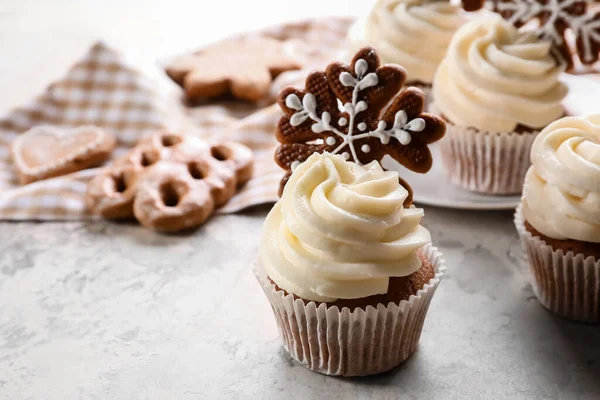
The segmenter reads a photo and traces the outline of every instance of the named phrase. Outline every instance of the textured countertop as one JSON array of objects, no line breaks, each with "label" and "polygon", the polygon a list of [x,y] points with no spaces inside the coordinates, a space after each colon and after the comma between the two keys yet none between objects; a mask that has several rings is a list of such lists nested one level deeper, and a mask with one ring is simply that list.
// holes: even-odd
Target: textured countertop
[{"label": "textured countertop", "polygon": [[399,368],[372,378],[349,379],[331,378],[311,372],[292,361],[281,347],[271,309],[250,268],[257,252],[266,207],[239,215],[216,217],[194,234],[169,236],[154,233],[134,225],[99,222],[73,223],[2,223],[0,227],[0,397],[11,399],[276,399],[280,398],[499,399],[600,399],[600,328],[565,321],[546,312],[538,303],[519,266],[520,248],[510,212],[480,213],[426,208],[425,224],[448,261],[448,272],[432,302],[417,353]]},{"label": "textured countertop", "polygon": [[[282,349],[271,309],[250,268],[257,254],[262,222],[268,210],[267,206],[243,214],[217,217],[192,234],[171,236],[159,235],[134,225],[103,222],[35,223],[0,223],[0,398],[5,399],[307,399],[600,399],[600,328],[565,321],[544,311],[538,303],[519,264],[520,248],[510,213],[470,212],[427,208],[424,222],[448,261],[448,271],[431,305],[417,353],[399,368],[376,377],[355,379],[330,378],[308,371],[291,360]],[[0,112],[28,100],[65,71],[98,38],[148,60],[177,53],[236,31],[256,28],[282,20],[330,14],[365,14],[370,2],[305,0],[300,7],[287,1],[214,2],[207,8],[205,2],[142,0],[66,0],[58,1],[6,0],[0,4]],[[269,13],[258,13],[267,6]]]}]

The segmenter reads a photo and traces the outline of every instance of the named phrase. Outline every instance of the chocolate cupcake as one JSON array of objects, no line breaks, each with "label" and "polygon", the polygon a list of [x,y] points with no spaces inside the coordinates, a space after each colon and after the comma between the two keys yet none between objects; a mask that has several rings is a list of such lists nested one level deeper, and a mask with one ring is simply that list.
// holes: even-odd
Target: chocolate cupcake
[{"label": "chocolate cupcake", "polygon": [[441,144],[442,161],[452,182],[471,191],[500,195],[520,193],[525,175],[530,164],[529,154],[534,138],[544,127],[566,114],[562,102],[567,93],[567,87],[559,81],[560,74],[565,70],[565,62],[554,56],[552,42],[541,40],[531,32],[522,32],[498,16],[475,20],[463,25],[454,36],[446,56],[434,78],[433,90],[435,101],[433,109],[445,118],[448,126],[446,138]]},{"label": "chocolate cupcake", "polygon": [[315,153],[295,168],[285,187],[282,197],[269,214],[265,223],[259,258],[255,271],[259,281],[271,303],[285,347],[293,358],[310,369],[324,374],[350,376],[376,374],[393,368],[409,357],[416,349],[430,301],[444,273],[445,264],[437,250],[430,245],[430,233],[419,224],[424,214],[422,209],[403,205],[409,193],[400,183],[396,172],[384,171],[376,161],[364,166],[346,160],[340,155]]},{"label": "chocolate cupcake", "polygon": [[526,250],[534,291],[544,307],[561,316],[584,322],[600,322],[600,114],[586,117],[567,117],[553,123],[541,132],[535,140],[531,153],[532,166],[527,173],[522,201],[515,218],[516,226]]},{"label": "chocolate cupcake", "polygon": [[429,304],[445,269],[441,256],[430,244],[430,233],[419,224],[424,211],[413,206],[411,187],[394,172],[385,171],[379,162],[386,154],[413,171],[427,173],[433,162],[429,145],[445,136],[445,122],[439,118],[423,112],[424,96],[418,88],[401,89],[407,77],[403,67],[390,64],[381,66],[375,49],[368,47],[357,51],[349,65],[334,62],[328,65],[325,71],[315,71],[307,76],[304,89],[286,88],[279,94],[278,103],[284,112],[276,127],[276,137],[281,144],[275,152],[275,161],[286,171],[280,186],[282,197],[267,216],[256,274],[271,303],[285,347],[292,357],[312,370],[331,375],[353,376],[374,374],[391,369],[410,356],[416,349]]}]

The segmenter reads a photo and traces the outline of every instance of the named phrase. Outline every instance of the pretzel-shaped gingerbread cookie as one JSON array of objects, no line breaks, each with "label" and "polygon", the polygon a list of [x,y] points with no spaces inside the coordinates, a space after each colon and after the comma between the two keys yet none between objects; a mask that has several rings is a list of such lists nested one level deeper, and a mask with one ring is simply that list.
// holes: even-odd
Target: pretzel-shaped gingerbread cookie
[{"label": "pretzel-shaped gingerbread cookie", "polygon": [[160,231],[178,231],[199,226],[220,206],[227,202],[234,194],[237,187],[251,179],[253,167],[253,159],[251,151],[243,145],[232,142],[209,143],[193,137],[169,133],[162,133],[143,140],[112,167],[89,182],[86,198],[86,203],[92,212],[111,219],[136,218],[142,225]]},{"label": "pretzel-shaped gingerbread cookie", "polygon": [[[367,47],[358,51],[349,66],[338,63],[331,63],[324,72],[313,72],[306,78],[305,91],[287,87],[279,94],[278,103],[285,114],[277,125],[276,136],[281,145],[276,151],[275,160],[280,166],[288,171],[282,180],[280,187],[280,194],[293,169],[315,152],[328,152],[341,155],[348,160],[363,164],[380,160],[387,154],[412,171],[424,173],[431,169],[432,159],[428,145],[442,138],[445,133],[445,123],[441,118],[422,112],[425,102],[423,93],[420,89],[411,87],[399,93],[407,77],[405,70],[400,66],[388,64],[380,67],[379,59],[374,49]],[[411,202],[412,192],[409,186],[402,181],[409,192],[407,204]]]}]

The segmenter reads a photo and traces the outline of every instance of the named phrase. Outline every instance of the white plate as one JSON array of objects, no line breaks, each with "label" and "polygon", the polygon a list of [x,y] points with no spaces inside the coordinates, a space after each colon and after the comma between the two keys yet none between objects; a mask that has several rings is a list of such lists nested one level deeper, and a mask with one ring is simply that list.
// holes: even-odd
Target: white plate
[{"label": "white plate", "polygon": [[[417,204],[459,209],[484,210],[507,210],[516,208],[520,200],[520,195],[512,196],[496,196],[480,194],[468,191],[452,184],[446,176],[439,152],[438,144],[431,146],[434,161],[432,169],[426,174],[419,174],[409,171],[390,160],[384,160],[385,166],[391,169],[397,170],[404,179],[409,182],[414,192],[414,200]],[[564,74],[563,80],[569,87],[569,94],[565,100],[565,107],[570,115],[584,115],[594,113],[600,113],[600,106],[597,99],[600,95],[600,84],[588,78]]]},{"label": "white plate", "polygon": [[438,145],[434,144],[431,149],[434,162],[431,170],[425,174],[420,174],[412,172],[399,165],[390,159],[384,161],[384,165],[390,169],[397,170],[402,178],[406,180],[412,187],[414,194],[414,202],[420,205],[426,205],[459,209],[484,210],[496,210],[515,209],[521,196],[495,196],[479,194],[463,189],[451,183],[447,177],[444,170]]}]

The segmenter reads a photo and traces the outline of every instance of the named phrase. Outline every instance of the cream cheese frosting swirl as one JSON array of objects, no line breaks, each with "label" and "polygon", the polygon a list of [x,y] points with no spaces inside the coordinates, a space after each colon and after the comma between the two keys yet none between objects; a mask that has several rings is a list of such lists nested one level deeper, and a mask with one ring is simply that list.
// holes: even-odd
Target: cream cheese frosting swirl
[{"label": "cream cheese frosting swirl", "polygon": [[409,193],[399,183],[397,173],[383,170],[377,161],[364,166],[345,161],[340,155],[325,154],[314,154],[296,168],[285,187],[282,197],[266,218],[259,259],[259,263],[275,283],[281,288],[307,300],[329,302],[338,299],[355,299],[388,292],[389,277],[406,276],[418,270],[422,266],[416,251],[431,241],[429,232],[419,224],[424,213],[422,209],[413,207],[404,208],[403,203]]},{"label": "cream cheese frosting swirl", "polygon": [[532,166],[527,173],[522,203],[522,211],[525,218],[536,230],[548,237],[561,240],[570,239],[589,242],[600,243],[600,114],[584,117],[567,117],[552,123],[536,137],[531,152]]},{"label": "cream cheese frosting swirl", "polygon": [[411,80],[419,81],[426,84],[431,84],[436,70],[443,58],[453,35],[459,27],[466,20],[460,7],[453,5],[448,1],[416,0],[379,0],[373,7],[368,17],[354,25],[349,33],[349,40],[352,47],[357,48],[367,45],[375,47],[384,63],[393,63],[401,65],[406,69]]},{"label": "cream cheese frosting swirl", "polygon": [[559,81],[559,76],[565,69],[564,64],[556,61],[552,54],[552,44],[548,41],[542,41],[529,32],[522,32],[498,16],[476,19],[462,26],[453,37],[446,56],[439,68],[434,79],[433,90],[436,108],[454,124],[495,132],[512,132],[520,124],[533,128],[542,128],[564,115],[562,101],[568,92],[566,86]]}]

